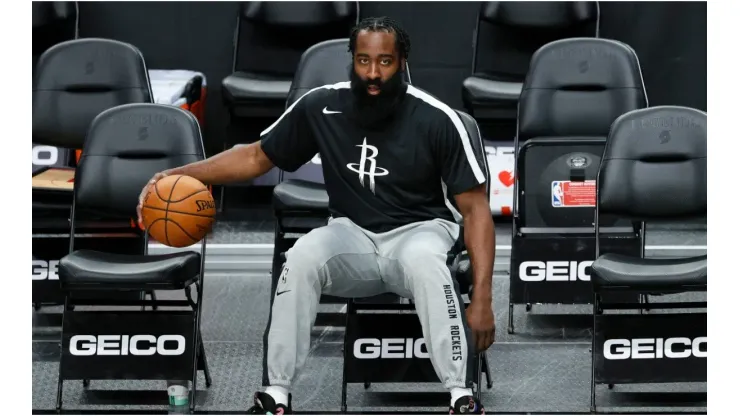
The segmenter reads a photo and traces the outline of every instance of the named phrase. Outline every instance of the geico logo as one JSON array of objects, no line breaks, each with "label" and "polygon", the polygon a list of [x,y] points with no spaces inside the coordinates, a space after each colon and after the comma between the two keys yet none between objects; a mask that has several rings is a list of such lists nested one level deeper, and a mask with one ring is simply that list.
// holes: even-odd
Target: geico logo
[{"label": "geico logo", "polygon": [[32,260],[32,280],[58,280],[58,268],[59,260],[44,261],[46,260]]},{"label": "geico logo", "polygon": [[521,263],[519,267],[519,276],[522,281],[532,282],[549,281],[590,281],[590,271],[587,273],[587,268],[591,267],[593,260],[579,262],[575,261],[550,261],[546,262],[538,261],[526,261]]},{"label": "geico logo", "polygon": [[665,338],[621,339],[611,339],[604,342],[604,355],[607,360],[639,359],[674,358],[686,358],[690,357],[707,358],[707,337],[699,337],[692,339],[684,337]]},{"label": "geico logo", "polygon": [[48,166],[53,165],[57,163],[59,158],[59,152],[56,147],[50,146],[38,145],[40,146],[32,146],[32,164],[39,166]]},{"label": "geico logo", "polygon": [[414,340],[413,338],[389,338],[385,339],[363,338],[355,340],[354,347],[354,356],[359,359],[396,358],[400,359],[407,358],[430,358],[423,338]]},{"label": "geico logo", "polygon": [[186,347],[186,342],[184,337],[180,335],[163,335],[159,336],[149,335],[98,335],[76,335],[71,338],[69,350],[72,355],[79,356],[123,356],[127,355],[140,356],[150,356],[154,355],[171,356],[183,355]]}]

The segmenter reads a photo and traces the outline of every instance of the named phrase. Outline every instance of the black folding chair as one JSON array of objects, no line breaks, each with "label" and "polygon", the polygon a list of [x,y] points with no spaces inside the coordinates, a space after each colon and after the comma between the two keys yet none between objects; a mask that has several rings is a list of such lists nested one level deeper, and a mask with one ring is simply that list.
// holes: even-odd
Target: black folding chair
[{"label": "black folding chair", "polygon": [[[87,131],[93,119],[104,110],[120,105],[134,103],[151,103],[153,97],[145,61],[140,51],[133,45],[109,39],[83,38],[59,43],[45,50],[38,61],[33,81],[32,102],[33,176],[37,179],[60,173],[70,177],[74,174],[75,150],[83,147]],[[55,186],[44,180],[34,180],[33,191],[33,265],[34,269],[33,296],[34,309],[38,310],[44,305],[59,305],[63,303],[63,293],[59,290],[56,269],[59,259],[67,253],[69,245],[69,215],[73,191],[67,187]],[[78,247],[106,247],[121,254],[136,252],[136,242],[121,234],[121,227],[106,228],[99,224],[91,224],[78,235]],[[75,2],[40,2],[42,11],[72,12]],[[128,298],[145,297],[132,293],[124,296]],[[127,223],[122,229],[130,228]]]},{"label": "black folding chair", "polygon": [[[626,313],[604,314],[605,311],[645,309],[642,303],[615,304],[604,300],[604,296],[616,293],[630,293],[647,297],[692,292],[707,292],[707,255],[684,258],[645,258],[644,254],[636,256],[604,252],[598,238],[601,234],[598,218],[607,214],[640,222],[644,232],[646,222],[681,221],[706,217],[707,199],[707,134],[706,113],[686,107],[662,106],[628,112],[616,120],[611,129],[598,174],[596,217],[596,258],[592,267],[592,284],[594,295],[592,345],[591,411],[596,412],[596,384],[666,383],[685,382],[707,382],[707,302],[692,301],[652,303],[650,314]],[[676,309],[691,310],[704,309],[704,312],[675,312]],[[667,310],[663,313],[654,313],[653,310]]]},{"label": "black folding chair", "polygon": [[[569,38],[548,43],[534,53],[519,100],[515,156],[515,173],[510,271],[508,333],[514,333],[514,306],[524,304],[529,312],[534,304],[589,304],[592,297],[589,272],[595,246],[594,219],[595,179],[611,123],[622,114],[648,105],[638,56],[630,46],[614,40],[591,38]],[[643,240],[630,223],[602,215],[602,247],[612,252],[638,254]]]},{"label": "black folding chair", "polygon": [[599,37],[599,3],[595,1],[560,1],[546,2],[486,1],[480,3],[474,32],[471,68],[471,74],[462,83],[462,97],[465,110],[474,117],[481,127],[486,140],[510,140],[515,134],[518,102],[533,54],[544,45],[556,40],[578,37]]},{"label": "black folding chair", "polygon": [[[201,243],[200,253],[191,251],[159,255],[147,255],[148,234],[129,225],[128,232],[137,235],[141,243],[140,255],[76,249],[76,234],[93,220],[131,224],[141,189],[156,172],[204,159],[205,154],[198,122],[192,114],[176,107],[156,104],[127,104],[104,111],[94,119],[88,132],[83,154],[76,171],[70,229],[70,253],[59,261],[59,279],[65,295],[62,329],[62,354],[59,368],[57,410],[62,410],[63,381],[81,379],[86,387],[90,380],[106,379],[165,380],[192,380],[190,411],[195,405],[197,370],[204,370],[207,387],[211,382],[200,332],[204,277],[205,239]],[[186,300],[127,301],[108,297],[110,293],[155,291],[184,291]],[[126,310],[103,310],[109,306],[142,306],[188,306],[191,310]],[[95,310],[70,310],[75,305],[95,305]],[[193,286],[197,295],[197,302],[192,297]]]}]

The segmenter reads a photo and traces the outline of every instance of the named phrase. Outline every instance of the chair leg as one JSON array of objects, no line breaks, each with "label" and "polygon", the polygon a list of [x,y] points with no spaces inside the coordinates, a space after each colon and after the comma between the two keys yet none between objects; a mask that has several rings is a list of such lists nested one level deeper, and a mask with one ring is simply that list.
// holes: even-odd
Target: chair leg
[{"label": "chair leg", "polygon": [[592,356],[591,367],[591,381],[590,385],[591,391],[590,410],[592,414],[596,412],[596,396],[595,373],[595,369],[596,341],[596,333],[595,335],[597,314],[600,313],[599,297],[596,293],[594,297],[593,312],[592,342],[591,352]]},{"label": "chair leg", "polygon": [[189,409],[192,415],[195,409],[197,390],[198,358],[200,354],[198,354],[199,335],[199,331],[196,330],[195,342],[193,346],[195,351],[192,364],[193,366],[192,381],[191,379],[192,387],[190,393],[190,398]]},{"label": "chair leg", "polygon": [[[191,415],[195,411],[195,407],[197,395],[197,381],[199,357],[203,357],[205,364],[205,354],[200,354],[201,350],[204,352],[206,350],[202,346],[202,340],[200,327],[203,301],[203,284],[196,285],[198,300],[193,308],[194,312],[193,323],[193,349],[192,374],[192,387],[190,393],[190,400],[189,407]],[[201,264],[201,270],[203,270],[203,264]]]},{"label": "chair leg", "polygon": [[482,399],[482,365],[483,357],[485,356],[485,352],[478,354],[476,367],[477,382],[475,396],[479,403]]},{"label": "chair leg", "polygon": [[486,354],[483,354],[483,371],[485,372],[487,384],[487,388],[490,389],[492,388],[492,382],[489,364]]},{"label": "chair leg", "polygon": [[59,376],[57,388],[56,407],[57,412],[61,412],[62,408],[63,383],[63,381],[60,374]]},{"label": "chair leg", "polygon": [[509,305],[508,327],[508,333],[513,335],[514,331],[514,304],[510,302]]},{"label": "chair leg", "polygon": [[349,350],[348,341],[348,335],[347,335],[350,322],[350,315],[352,312],[352,299],[348,299],[347,303],[346,318],[345,327],[343,354],[343,369],[342,378],[341,401],[341,413],[346,415],[347,409],[347,366],[345,365],[347,356]]},{"label": "chair leg", "polygon": [[202,336],[200,336],[201,341],[199,343],[199,360],[203,370],[204,371],[206,387],[210,387],[212,385],[212,381],[208,365],[207,360],[204,344],[202,341]]},{"label": "chair leg", "polygon": [[[146,298],[148,294],[153,303],[151,307],[153,308],[151,309],[157,311],[157,306],[155,302],[156,302],[156,296],[154,291],[145,291],[143,295],[143,300],[146,301]],[[145,311],[146,309],[146,305],[142,305],[141,311]]]},{"label": "chair leg", "polygon": [[156,304],[157,299],[154,291],[150,291],[149,294],[152,301],[153,302],[152,309],[156,311],[158,307]]},{"label": "chair leg", "polygon": [[640,300],[646,307],[640,310],[640,314],[644,314],[650,311],[649,304],[649,295],[647,294],[641,294],[640,296]]},{"label": "chair leg", "polygon": [[[63,391],[63,384],[62,363],[64,355],[63,353],[59,363],[58,378],[57,386],[56,407],[56,411],[60,413],[62,409]],[[64,332],[64,315],[69,309],[70,311],[69,295],[66,295],[62,312],[62,332],[61,337],[63,340]]]}]

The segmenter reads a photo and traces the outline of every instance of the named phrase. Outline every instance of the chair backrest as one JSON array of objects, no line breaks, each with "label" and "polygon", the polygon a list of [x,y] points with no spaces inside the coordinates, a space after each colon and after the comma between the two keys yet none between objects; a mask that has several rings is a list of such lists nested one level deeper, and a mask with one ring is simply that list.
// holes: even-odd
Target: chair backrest
[{"label": "chair backrest", "polygon": [[193,114],[175,106],[146,103],[117,106],[101,113],[92,122],[85,143],[85,148],[76,171],[74,189],[75,217],[82,211],[107,218],[135,218],[139,194],[146,183],[155,173],[204,159],[205,155],[199,124]]},{"label": "chair backrest", "polygon": [[599,7],[597,2],[520,2],[482,2],[478,17],[473,62],[473,74],[502,81],[521,82],[526,74],[532,54],[543,45],[556,40],[565,38],[598,36]]},{"label": "chair backrest", "polygon": [[68,41],[56,45],[46,51],[39,60],[33,82],[32,111],[32,143],[75,149],[82,148],[90,122],[103,111],[122,104],[152,102],[152,94],[145,61],[138,49],[129,44],[107,39],[88,38]]},{"label": "chair backrest", "polygon": [[236,40],[234,52],[234,71],[239,71],[289,77],[293,75],[304,51],[322,41],[347,36],[352,26],[356,24],[359,13],[359,2],[241,2],[237,20]]},{"label": "chair backrest", "polygon": [[[635,52],[627,45],[612,40],[589,38],[576,38],[555,41],[544,46],[535,53],[519,99],[515,146],[516,156],[516,174],[514,208],[520,227],[591,227],[594,219],[594,209],[591,201],[584,199],[574,202],[573,198],[566,199],[566,182],[589,181],[583,185],[589,196],[593,195],[599,163],[611,124],[620,116],[629,111],[645,107],[647,103],[639,62]],[[621,226],[613,216],[602,216],[600,220],[604,226]]]},{"label": "chair backrest", "polygon": [[673,106],[660,106],[632,111],[619,117],[612,126],[599,170],[597,192],[597,208],[599,215],[608,214],[639,221],[660,220],[676,220],[705,217],[707,210],[707,132],[706,113],[692,108]]},{"label": "chair backrest", "polygon": [[352,56],[348,49],[349,38],[322,41],[312,46],[303,53],[297,67],[286,102],[286,108],[290,106],[302,96],[309,91],[320,86],[340,82],[349,81],[348,65],[352,64]]},{"label": "chair backrest", "polygon": [[[292,82],[286,105],[288,107],[309,91],[320,86],[342,82],[350,81],[350,73],[353,61],[349,48],[349,38],[342,38],[323,41],[312,46],[303,53]],[[404,73],[404,81],[411,83],[408,64]]]},{"label": "chair backrest", "polygon": [[626,44],[612,40],[588,38],[575,38],[555,41],[540,48],[533,56],[519,100],[517,138],[518,143],[534,138],[595,137],[606,138],[612,123],[619,116],[629,111],[646,107],[648,103],[638,58],[633,49]]}]

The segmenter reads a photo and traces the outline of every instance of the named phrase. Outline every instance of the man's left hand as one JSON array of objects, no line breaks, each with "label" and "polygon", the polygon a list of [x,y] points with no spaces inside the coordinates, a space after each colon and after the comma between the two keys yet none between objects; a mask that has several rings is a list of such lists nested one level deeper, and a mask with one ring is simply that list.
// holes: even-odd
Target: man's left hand
[{"label": "man's left hand", "polygon": [[478,352],[486,351],[495,341],[495,321],[493,311],[490,302],[487,303],[473,300],[466,310],[466,315],[469,326],[473,335],[475,344]]}]

